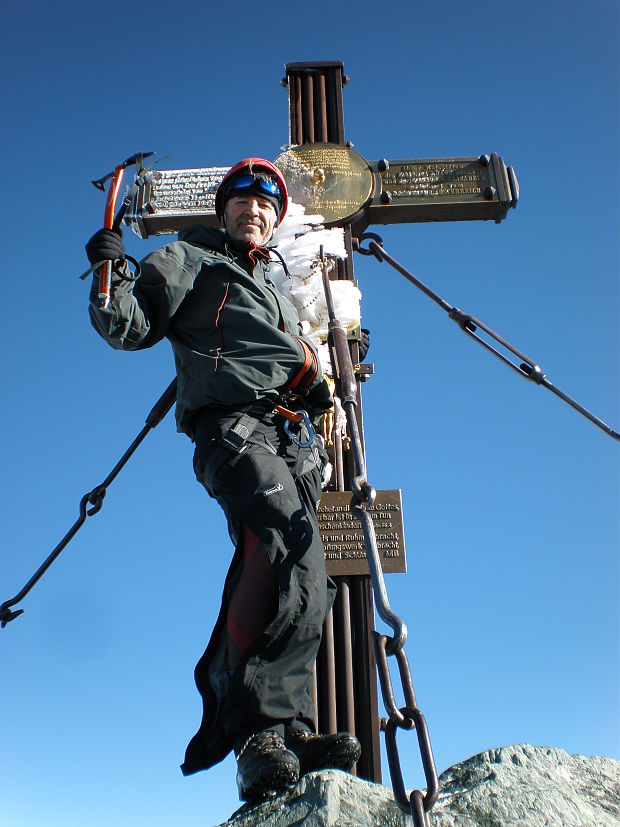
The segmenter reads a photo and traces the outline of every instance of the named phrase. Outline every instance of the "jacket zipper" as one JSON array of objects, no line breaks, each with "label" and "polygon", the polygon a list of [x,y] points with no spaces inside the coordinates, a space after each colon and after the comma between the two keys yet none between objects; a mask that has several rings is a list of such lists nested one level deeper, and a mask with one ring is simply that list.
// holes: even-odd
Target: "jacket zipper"
[{"label": "jacket zipper", "polygon": [[222,300],[218,308],[215,321],[215,328],[218,329],[220,338],[220,344],[217,348],[215,361],[214,372],[217,372],[220,353],[223,346],[223,339],[220,327],[220,320],[221,314],[227,299],[230,283],[227,282],[225,292]]}]

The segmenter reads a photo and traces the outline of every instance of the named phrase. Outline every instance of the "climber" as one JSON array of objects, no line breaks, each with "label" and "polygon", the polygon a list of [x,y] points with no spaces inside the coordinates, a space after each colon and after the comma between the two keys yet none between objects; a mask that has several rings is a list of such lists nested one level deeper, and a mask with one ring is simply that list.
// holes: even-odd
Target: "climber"
[{"label": "climber", "polygon": [[208,645],[194,672],[203,702],[202,724],[188,745],[182,771],[187,775],[213,766],[234,749],[237,760],[237,781],[241,800],[255,803],[293,786],[301,774],[326,767],[350,769],[360,757],[359,742],[350,734],[317,735],[313,732],[312,669],[320,643],[323,621],[332,604],[336,588],[326,574],[317,516],[322,470],[328,459],[316,428],[333,403],[313,343],[302,333],[295,307],[269,282],[270,249],[266,246],[287,210],[286,184],[278,168],[262,158],[246,158],[231,168],[216,191],[215,208],[222,230],[196,225],[179,233],[179,240],[154,251],[141,262],[140,278],[132,280],[120,234],[108,229],[99,230],[85,246],[90,263],[111,260],[114,264],[108,307],[97,301],[98,280],[94,279],[90,299],[90,318],[97,332],[115,349],[136,350],[152,346],[166,336],[174,351],[178,383],[176,410],[177,428],[195,442],[194,469],[197,479],[224,510],[235,550],[225,582],[220,612]]}]

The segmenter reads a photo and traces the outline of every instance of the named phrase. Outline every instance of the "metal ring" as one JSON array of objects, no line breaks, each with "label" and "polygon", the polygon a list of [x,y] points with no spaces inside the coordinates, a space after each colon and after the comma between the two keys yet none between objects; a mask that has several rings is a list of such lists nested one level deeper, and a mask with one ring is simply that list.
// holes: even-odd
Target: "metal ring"
[{"label": "metal ring", "polygon": [[[427,786],[426,793],[422,793],[424,811],[429,812],[436,802],[439,791],[439,784],[425,718],[418,708],[402,707],[399,711],[405,722],[411,722],[412,726],[407,729],[416,731]],[[397,730],[407,728],[391,717],[385,728],[385,739],[391,778],[396,801],[400,808],[406,811],[410,811],[411,801],[406,794],[400,766],[396,736]]]},{"label": "metal ring", "polygon": [[87,510],[86,513],[89,516],[93,516],[101,510],[106,493],[106,488],[101,489],[95,489],[85,496],[86,501],[92,503],[93,507]]},{"label": "metal ring", "polygon": [[367,480],[364,475],[354,477],[352,481],[351,486],[352,491],[358,504],[361,506],[365,504],[371,505],[375,502],[376,496],[376,491],[372,485]]},{"label": "metal ring", "polygon": [[424,794],[419,789],[415,789],[411,792],[410,799],[411,814],[415,825],[421,825],[421,827],[428,827],[429,823],[428,816],[424,808],[425,802]]},{"label": "metal ring", "polygon": [[[114,263],[113,272],[123,280],[132,282],[137,280],[139,278],[141,271],[140,263],[133,257],[127,254],[126,253],[124,259],[119,259]],[[121,268],[125,261],[129,261],[133,265],[135,269],[134,273],[129,276],[122,272]]]},{"label": "metal ring", "polygon": [[387,636],[373,633],[377,671],[379,679],[382,698],[386,710],[389,716],[385,729],[390,723],[406,729],[405,718],[397,704],[387,658],[386,644],[388,640]]},{"label": "metal ring", "polygon": [[357,252],[363,255],[377,255],[368,247],[363,247],[361,242],[368,239],[375,242],[382,247],[383,241],[381,237],[377,233],[368,232],[360,235],[357,239]]}]

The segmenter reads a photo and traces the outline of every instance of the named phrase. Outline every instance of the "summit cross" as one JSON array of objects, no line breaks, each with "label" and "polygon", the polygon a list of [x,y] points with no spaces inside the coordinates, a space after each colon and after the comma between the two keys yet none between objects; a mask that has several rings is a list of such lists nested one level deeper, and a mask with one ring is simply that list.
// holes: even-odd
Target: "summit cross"
[{"label": "summit cross", "polygon": [[[326,227],[343,227],[347,258],[338,262],[331,278],[353,280],[353,254],[357,239],[369,225],[470,220],[502,221],[518,202],[518,184],[514,171],[495,153],[463,158],[445,158],[366,161],[345,138],[342,91],[348,80],[341,61],[288,63],[282,84],[289,92],[289,147],[273,162],[282,170],[292,200],[304,206],[307,213],[322,215]],[[345,730],[357,736],[363,748],[355,773],[360,777],[381,783],[380,734],[375,653],[372,638],[374,630],[373,594],[364,552],[351,552],[360,547],[361,529],[353,522],[346,525],[347,535],[331,531],[336,515],[346,513],[355,467],[344,440],[336,434],[330,452],[336,473],[321,501],[319,516],[326,553],[327,572],[337,581],[338,592],[334,608],[325,622],[315,673],[315,723],[318,731],[328,733]],[[195,223],[218,226],[214,205],[215,192],[228,166],[164,171],[153,170],[144,178],[125,221],[142,237],[176,232]],[[400,491],[379,491],[375,516],[381,518],[377,539],[390,538],[383,545],[382,564],[385,571],[406,571]],[[359,330],[348,337],[358,385],[357,420],[363,444],[360,384],[373,372],[372,365],[359,364]]]}]

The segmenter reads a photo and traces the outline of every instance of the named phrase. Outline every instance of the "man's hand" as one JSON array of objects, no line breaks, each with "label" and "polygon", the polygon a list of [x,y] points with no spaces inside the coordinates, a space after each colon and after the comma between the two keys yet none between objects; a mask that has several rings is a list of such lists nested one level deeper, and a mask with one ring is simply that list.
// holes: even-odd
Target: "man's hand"
[{"label": "man's hand", "polygon": [[312,421],[314,422],[319,419],[327,411],[333,407],[333,400],[327,382],[322,378],[308,393],[304,399],[303,403]]},{"label": "man's hand", "polygon": [[105,260],[115,261],[125,259],[125,249],[120,235],[116,232],[110,229],[103,228],[96,232],[87,243],[85,246],[87,256],[91,264],[95,264]]}]

